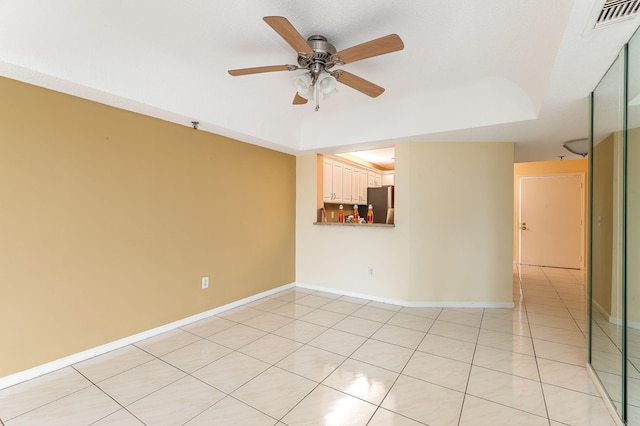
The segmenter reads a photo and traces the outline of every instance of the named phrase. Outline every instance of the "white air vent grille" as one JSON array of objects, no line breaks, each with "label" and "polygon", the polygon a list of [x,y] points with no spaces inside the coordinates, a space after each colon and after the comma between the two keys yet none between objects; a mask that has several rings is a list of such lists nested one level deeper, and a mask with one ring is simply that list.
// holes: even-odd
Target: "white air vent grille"
[{"label": "white air vent grille", "polygon": [[609,24],[625,19],[630,18],[638,14],[640,10],[640,0],[607,0],[604,5],[602,10],[600,13],[595,26],[596,28],[604,25]]}]

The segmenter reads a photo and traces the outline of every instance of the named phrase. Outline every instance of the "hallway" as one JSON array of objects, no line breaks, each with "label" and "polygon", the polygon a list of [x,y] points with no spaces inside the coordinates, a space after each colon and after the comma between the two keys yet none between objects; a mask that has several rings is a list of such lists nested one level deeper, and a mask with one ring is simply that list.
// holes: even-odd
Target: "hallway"
[{"label": "hallway", "polygon": [[322,425],[615,425],[585,370],[586,309],[583,271],[523,266],[514,268],[514,309],[410,308],[300,288],[284,291],[274,295],[0,391],[0,417],[7,426],[28,425]]}]

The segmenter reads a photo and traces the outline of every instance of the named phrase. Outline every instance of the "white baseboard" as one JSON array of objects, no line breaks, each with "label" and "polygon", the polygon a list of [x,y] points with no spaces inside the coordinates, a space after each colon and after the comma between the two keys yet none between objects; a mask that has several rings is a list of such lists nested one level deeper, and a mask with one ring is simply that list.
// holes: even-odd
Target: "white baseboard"
[{"label": "white baseboard", "polygon": [[297,286],[302,288],[335,294],[366,299],[406,307],[464,308],[514,308],[514,302],[444,302],[410,301],[382,297],[361,293],[340,290],[333,288],[301,283],[291,283],[209,310],[177,321],[130,336],[74,354],[16,373],[0,378],[0,390],[5,388],[106,353],[183,326],[237,307],[256,300]]},{"label": "white baseboard", "polygon": [[327,287],[310,284],[300,283],[296,282],[295,286],[307,289],[319,291],[346,296],[360,298],[406,307],[424,307],[447,308],[512,308],[515,306],[514,302],[442,302],[420,301],[411,301],[381,297],[368,294],[348,291]]},{"label": "white baseboard", "polygon": [[591,364],[587,363],[586,368],[588,374],[601,397],[605,405],[616,425],[621,426],[625,426],[618,414],[615,406],[609,397],[604,387],[597,376]]},{"label": "white baseboard", "polygon": [[[617,326],[621,326],[622,324],[622,319],[617,317],[609,316],[609,323],[613,324]],[[631,321],[627,320],[627,327],[630,328],[636,329],[640,329],[640,322]]]},{"label": "white baseboard", "polygon": [[0,390],[8,387],[57,370],[94,357],[126,346],[160,334],[209,317],[259,299],[294,287],[296,283],[291,283],[263,292],[177,321],[133,335],[59,359],[16,373],[0,378]]},{"label": "white baseboard", "polygon": [[595,299],[592,299],[592,307],[597,311],[605,318],[609,317],[609,313],[604,310],[598,303]]},{"label": "white baseboard", "polygon": [[[592,300],[592,304],[593,308],[601,314],[604,318],[608,318],[609,323],[618,326],[622,326],[622,319],[612,316],[606,311],[594,300]],[[632,321],[627,320],[627,328],[640,329],[640,322]]]}]

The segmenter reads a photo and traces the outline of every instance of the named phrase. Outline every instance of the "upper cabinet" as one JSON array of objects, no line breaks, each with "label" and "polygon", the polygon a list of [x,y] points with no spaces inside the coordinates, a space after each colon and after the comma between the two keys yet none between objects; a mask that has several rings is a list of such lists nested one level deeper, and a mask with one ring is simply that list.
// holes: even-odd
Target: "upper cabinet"
[{"label": "upper cabinet", "polygon": [[359,167],[349,162],[335,159],[326,155],[323,159],[323,200],[325,203],[346,204],[367,204],[367,187],[380,187],[383,183],[383,173],[379,171],[363,167]]},{"label": "upper cabinet", "polygon": [[360,172],[359,198],[359,204],[366,204],[368,203],[367,196],[368,178],[368,174],[366,170],[362,169]]},{"label": "upper cabinet", "polygon": [[343,186],[342,197],[342,203],[351,203],[353,198],[352,178],[353,170],[353,166],[348,164],[343,164],[343,175],[342,182]]},{"label": "upper cabinet", "polygon": [[382,173],[380,172],[368,171],[368,187],[378,187],[382,186]]},{"label": "upper cabinet", "polygon": [[323,161],[323,202],[338,203],[342,202],[343,194],[343,177],[344,165],[343,163],[325,158]]},{"label": "upper cabinet", "polygon": [[345,203],[356,204],[367,204],[368,171],[361,169],[354,166],[352,169],[351,179],[351,200],[346,200],[345,198]]}]

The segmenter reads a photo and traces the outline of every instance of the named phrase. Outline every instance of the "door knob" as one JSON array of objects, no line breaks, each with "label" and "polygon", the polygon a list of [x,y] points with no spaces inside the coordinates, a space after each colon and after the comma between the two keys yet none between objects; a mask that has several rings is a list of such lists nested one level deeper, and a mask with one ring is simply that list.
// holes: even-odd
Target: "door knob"
[{"label": "door knob", "polygon": [[526,225],[527,224],[523,222],[521,226],[520,227],[521,230],[526,230],[528,229]]}]

